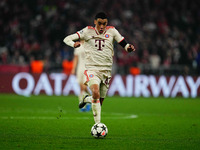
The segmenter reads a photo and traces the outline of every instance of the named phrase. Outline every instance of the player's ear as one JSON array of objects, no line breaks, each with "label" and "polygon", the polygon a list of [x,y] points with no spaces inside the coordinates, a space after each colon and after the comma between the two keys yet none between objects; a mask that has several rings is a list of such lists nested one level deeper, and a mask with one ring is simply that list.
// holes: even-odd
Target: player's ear
[{"label": "player's ear", "polygon": [[94,23],[96,26],[97,24],[97,20],[95,18]]}]

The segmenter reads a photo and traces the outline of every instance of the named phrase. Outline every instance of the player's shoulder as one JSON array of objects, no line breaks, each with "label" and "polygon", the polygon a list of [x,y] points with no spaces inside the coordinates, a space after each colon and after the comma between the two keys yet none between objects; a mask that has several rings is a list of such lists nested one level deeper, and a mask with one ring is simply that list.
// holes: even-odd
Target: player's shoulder
[{"label": "player's shoulder", "polygon": [[107,26],[106,29],[106,31],[111,33],[115,34],[117,30],[116,29],[114,26]]},{"label": "player's shoulder", "polygon": [[108,26],[107,25],[106,30],[112,29],[111,30],[116,28],[113,26]]},{"label": "player's shoulder", "polygon": [[95,28],[91,26],[88,26],[84,27],[81,31],[80,29],[79,33],[82,34],[89,32],[92,32],[90,31],[95,30]]},{"label": "player's shoulder", "polygon": [[91,26],[87,26],[84,28],[84,32],[86,33],[90,32],[88,33],[95,31],[95,27]]},{"label": "player's shoulder", "polygon": [[90,30],[94,30],[96,29],[92,26],[87,26],[86,28]]}]

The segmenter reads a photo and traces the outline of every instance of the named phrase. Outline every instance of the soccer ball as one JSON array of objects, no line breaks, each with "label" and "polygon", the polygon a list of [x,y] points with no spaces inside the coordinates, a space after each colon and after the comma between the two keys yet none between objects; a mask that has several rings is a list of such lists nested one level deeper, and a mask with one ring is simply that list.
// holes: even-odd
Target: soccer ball
[{"label": "soccer ball", "polygon": [[96,138],[105,138],[108,133],[108,129],[106,125],[102,123],[97,123],[93,125],[91,129],[91,135]]}]

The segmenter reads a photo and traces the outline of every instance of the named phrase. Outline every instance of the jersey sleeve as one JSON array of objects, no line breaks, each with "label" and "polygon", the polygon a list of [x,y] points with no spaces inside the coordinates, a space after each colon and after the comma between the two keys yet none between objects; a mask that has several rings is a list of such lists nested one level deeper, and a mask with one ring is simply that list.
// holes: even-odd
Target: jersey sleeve
[{"label": "jersey sleeve", "polygon": [[114,28],[113,30],[115,42],[116,41],[119,43],[125,38],[119,33],[117,29]]},{"label": "jersey sleeve", "polygon": [[87,27],[86,27],[81,30],[75,33],[77,33],[79,37],[79,41],[80,40],[84,39],[85,35],[87,32]]},{"label": "jersey sleeve", "polygon": [[83,29],[73,34],[69,35],[68,36],[64,38],[63,42],[68,45],[72,47],[74,47],[74,43],[76,43],[73,41],[84,39],[84,37],[86,30],[85,32],[86,28]]},{"label": "jersey sleeve", "polygon": [[74,34],[68,35],[68,36],[64,38],[63,42],[67,45],[73,47],[74,47],[74,43],[76,43],[73,41],[78,40],[79,37],[78,36],[75,32]]}]

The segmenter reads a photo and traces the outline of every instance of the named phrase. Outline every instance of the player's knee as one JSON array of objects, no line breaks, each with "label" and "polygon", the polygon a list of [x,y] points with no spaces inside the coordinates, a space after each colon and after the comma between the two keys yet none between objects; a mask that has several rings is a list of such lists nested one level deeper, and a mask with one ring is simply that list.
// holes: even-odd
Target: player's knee
[{"label": "player's knee", "polygon": [[99,99],[100,98],[100,94],[98,89],[95,89],[91,92],[93,92],[93,99]]}]

